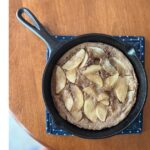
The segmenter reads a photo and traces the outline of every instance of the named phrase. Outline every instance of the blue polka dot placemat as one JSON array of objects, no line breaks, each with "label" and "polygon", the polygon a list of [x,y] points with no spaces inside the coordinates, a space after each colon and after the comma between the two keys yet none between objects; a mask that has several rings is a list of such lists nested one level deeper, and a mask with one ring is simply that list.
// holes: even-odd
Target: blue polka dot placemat
[{"label": "blue polka dot placemat", "polygon": [[[142,63],[144,66],[144,37],[140,36],[113,36],[117,39],[122,40],[122,41],[130,44],[136,47],[136,53],[139,59]],[[46,131],[48,134],[61,135],[66,136],[70,135],[72,136],[71,132],[70,134],[69,132],[57,127],[54,122],[48,110],[46,110]],[[134,122],[124,130],[120,133],[118,134],[137,134],[142,132],[143,115],[143,113],[141,112]],[[68,40],[73,38],[75,36],[55,36],[55,38],[59,41]],[[47,49],[46,54],[46,59],[48,60],[50,55],[50,51],[51,50]]]}]

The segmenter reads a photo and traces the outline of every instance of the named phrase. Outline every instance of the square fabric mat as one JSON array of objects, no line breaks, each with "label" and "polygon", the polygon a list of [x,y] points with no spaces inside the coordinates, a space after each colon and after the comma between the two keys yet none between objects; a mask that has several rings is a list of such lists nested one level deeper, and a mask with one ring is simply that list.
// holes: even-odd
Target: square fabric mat
[{"label": "square fabric mat", "polygon": [[[137,50],[136,53],[139,59],[144,66],[144,37],[140,36],[113,36],[117,39],[121,40],[126,43],[128,43],[136,47]],[[74,136],[70,133],[69,132],[57,127],[53,121],[53,120],[50,113],[49,113],[47,109],[46,110],[46,132],[49,134],[60,135],[67,136],[69,135]],[[138,134],[142,132],[143,115],[143,113],[141,112],[134,122],[124,130],[118,134]],[[73,36],[55,36],[55,38],[59,41],[68,40],[73,38]],[[51,50],[47,49],[46,54],[46,60],[48,60],[50,55],[50,51]]]}]

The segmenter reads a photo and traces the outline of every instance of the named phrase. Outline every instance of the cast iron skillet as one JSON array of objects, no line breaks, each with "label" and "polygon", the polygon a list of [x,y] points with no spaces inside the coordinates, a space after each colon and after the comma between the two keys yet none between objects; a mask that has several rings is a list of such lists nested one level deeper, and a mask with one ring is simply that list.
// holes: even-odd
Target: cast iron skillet
[{"label": "cast iron skillet", "polygon": [[[116,134],[120,132],[131,124],[136,118],[141,111],[144,105],[146,99],[147,91],[147,84],[146,75],[144,69],[142,65],[136,56],[135,52],[135,48],[129,45],[117,40],[111,36],[102,34],[97,34],[95,33],[82,35],[65,42],[59,42],[51,35],[45,30],[43,26],[32,13],[31,11],[26,8],[20,8],[17,12],[17,17],[19,21],[34,33],[46,43],[47,47],[51,49],[51,54],[50,58],[47,63],[43,76],[42,85],[42,90],[45,103],[54,121],[57,126],[68,131],[74,135],[85,138],[91,138],[96,139],[108,137]],[[134,67],[136,75],[137,75],[139,85],[138,87],[137,98],[136,103],[127,117],[121,122],[117,125],[113,127],[104,129],[99,131],[99,130],[94,131],[92,130],[81,129],[65,120],[61,117],[55,107],[51,93],[50,89],[51,85],[51,80],[53,69],[55,65],[61,56],[70,49],[75,46],[85,42],[100,42],[108,44],[113,46],[117,48],[125,54],[126,56],[130,61]],[[32,23],[32,24],[25,20],[23,16],[23,12],[24,13],[31,19]]]}]

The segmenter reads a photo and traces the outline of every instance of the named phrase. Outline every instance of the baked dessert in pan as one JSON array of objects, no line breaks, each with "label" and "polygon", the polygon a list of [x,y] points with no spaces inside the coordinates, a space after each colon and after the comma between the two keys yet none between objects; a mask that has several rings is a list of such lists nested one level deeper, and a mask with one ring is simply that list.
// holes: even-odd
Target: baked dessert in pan
[{"label": "baked dessert in pan", "polygon": [[127,116],[134,104],[136,100],[136,96],[138,85],[137,79],[132,65],[125,55],[120,51],[114,47],[103,43],[97,42],[87,42],[76,46],[71,49],[64,54],[58,61],[53,72],[51,83],[51,88],[52,94],[56,108],[61,116],[62,117],[71,123],[81,128],[93,130],[100,130],[104,128],[108,128],[116,125],[120,122]]}]

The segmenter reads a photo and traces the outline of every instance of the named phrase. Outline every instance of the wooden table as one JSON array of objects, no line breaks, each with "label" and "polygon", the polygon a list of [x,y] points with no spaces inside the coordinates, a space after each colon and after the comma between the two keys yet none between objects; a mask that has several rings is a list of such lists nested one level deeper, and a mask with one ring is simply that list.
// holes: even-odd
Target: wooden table
[{"label": "wooden table", "polygon": [[145,56],[145,64],[148,77],[150,74],[150,61],[149,57],[150,43],[150,0],[31,0],[10,0],[10,54],[9,58],[10,68],[10,109],[36,139],[40,141],[49,147],[58,150],[75,150],[79,149],[88,150],[94,150],[98,149],[103,150],[116,150],[120,149],[125,150],[146,150],[150,149],[150,143],[149,139],[150,137],[150,107],[149,94],[144,110],[144,130],[142,134],[138,135],[119,135],[109,138],[101,140],[89,140],[76,137],[63,137],[45,134],[45,107],[42,96],[41,87],[41,80],[43,71],[45,64],[45,51],[46,47],[44,43],[18,22],[15,16],[17,9],[23,6],[28,8],[34,12],[34,13],[39,19],[53,34],[66,35],[76,35],[93,32],[104,33],[114,35],[140,35],[145,36],[146,41]]}]

